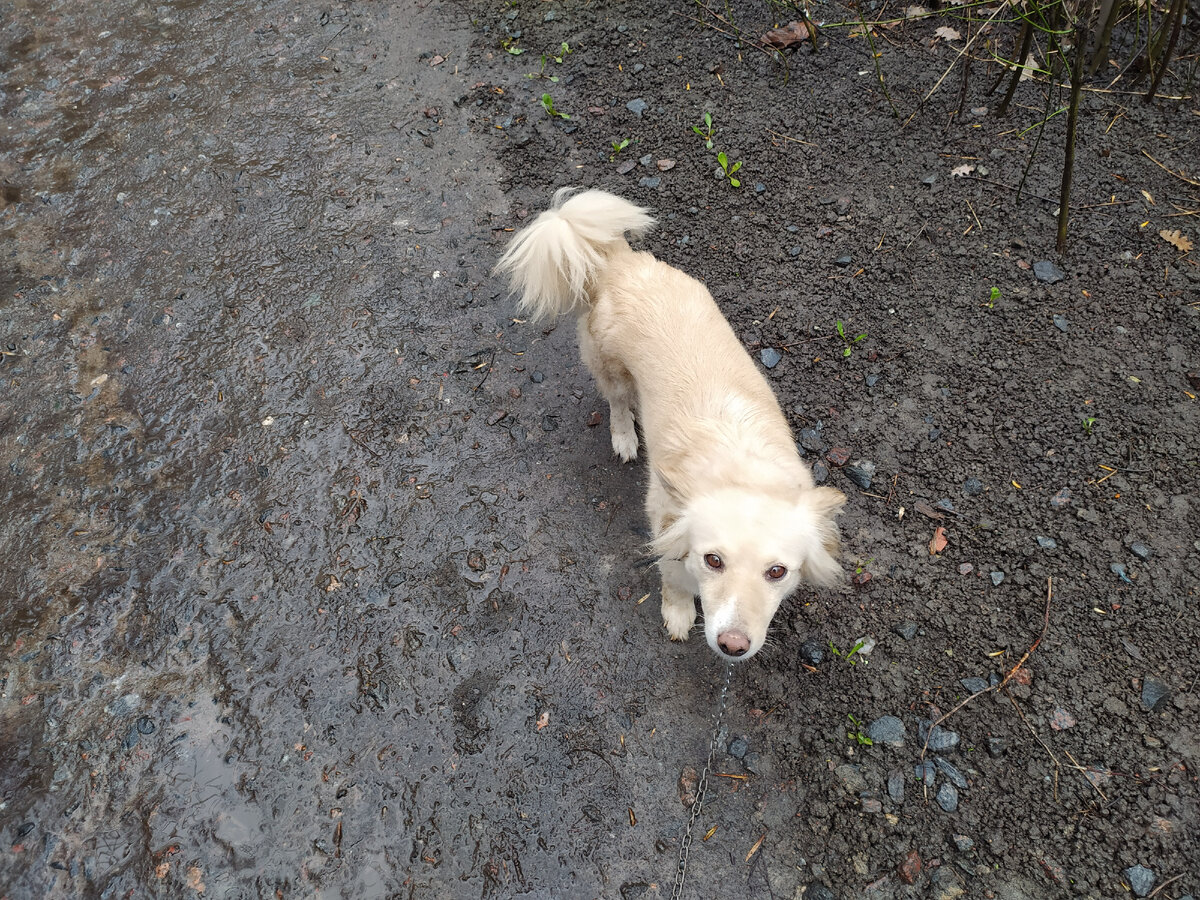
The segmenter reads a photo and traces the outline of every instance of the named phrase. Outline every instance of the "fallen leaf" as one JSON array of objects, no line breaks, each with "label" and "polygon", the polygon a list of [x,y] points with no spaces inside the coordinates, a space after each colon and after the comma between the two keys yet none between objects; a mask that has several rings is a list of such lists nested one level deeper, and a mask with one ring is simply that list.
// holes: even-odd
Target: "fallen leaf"
[{"label": "fallen leaf", "polygon": [[941,26],[935,30],[934,34],[938,38],[949,41],[961,39],[961,34],[956,30],[949,26]]},{"label": "fallen leaf", "polygon": [[904,14],[906,18],[914,18],[929,15],[930,11],[926,7],[918,5],[911,5],[905,10]]},{"label": "fallen leaf", "polygon": [[785,49],[798,47],[805,40],[812,40],[813,36],[810,27],[815,31],[815,26],[810,26],[806,22],[793,21],[782,27],[766,32],[762,37],[762,42],[768,46],[778,49]]},{"label": "fallen leaf", "polygon": [[965,177],[975,170],[975,165],[964,163],[952,169],[950,173],[952,177]]},{"label": "fallen leaf", "polygon": [[429,63],[430,67],[435,67],[445,62],[445,57],[440,55],[436,55],[431,58]]},{"label": "fallen leaf", "polygon": [[919,499],[913,504],[916,511],[931,519],[940,520],[944,518],[945,512],[936,509],[923,499]]},{"label": "fallen leaf", "polygon": [[1164,229],[1159,231],[1159,236],[1182,252],[1190,252],[1193,248],[1193,243],[1189,238],[1183,235],[1179,229],[1171,230]]},{"label": "fallen leaf", "polygon": [[929,546],[930,551],[930,555],[937,555],[945,549],[948,543],[943,526],[938,526],[935,530],[934,534]]},{"label": "fallen leaf", "polygon": [[1149,192],[1145,190],[1141,190],[1140,192],[1142,195],[1150,205],[1155,205],[1155,202],[1152,196]]}]

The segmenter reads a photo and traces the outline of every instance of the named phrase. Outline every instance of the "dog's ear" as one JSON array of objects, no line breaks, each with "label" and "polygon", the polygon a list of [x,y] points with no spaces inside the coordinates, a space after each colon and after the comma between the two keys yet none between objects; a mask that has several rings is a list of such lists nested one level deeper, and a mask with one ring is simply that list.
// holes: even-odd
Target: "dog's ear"
[{"label": "dog's ear", "polygon": [[839,546],[839,534],[835,518],[847,501],[843,493],[832,487],[818,487],[803,493],[801,503],[815,529],[817,540],[810,546],[805,548],[805,559],[801,568],[801,576],[812,585],[825,586],[835,583],[843,572],[836,558]]},{"label": "dog's ear", "polygon": [[653,554],[663,559],[680,560],[686,556],[690,549],[690,525],[688,517],[685,513],[677,517],[669,517],[664,520],[662,530],[651,542],[650,547]]},{"label": "dog's ear", "polygon": [[668,500],[674,508],[679,509],[685,505],[682,493],[667,474],[663,471],[662,467],[654,467],[653,474],[666,495]]}]

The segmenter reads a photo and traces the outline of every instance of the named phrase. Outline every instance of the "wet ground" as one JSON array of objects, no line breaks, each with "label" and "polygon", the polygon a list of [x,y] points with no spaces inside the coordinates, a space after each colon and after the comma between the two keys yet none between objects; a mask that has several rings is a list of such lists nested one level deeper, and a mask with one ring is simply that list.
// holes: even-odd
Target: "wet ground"
[{"label": "wet ground", "polygon": [[[803,48],[788,67],[697,22],[697,5],[161,3],[5,3],[0,40],[1,511],[0,892],[1,897],[667,897],[723,670],[700,640],[674,646],[661,634],[653,572],[641,566],[643,470],[612,459],[598,393],[575,356],[572,329],[525,326],[488,272],[510,231],[564,183],[604,187],[656,208],[663,225],[645,246],[707,281],[752,352],[781,359],[769,372],[810,458],[852,496],[844,522],[846,587],[798,597],[777,616],[774,645],[736,671],[684,895],[701,897],[1120,896],[1150,869],[1164,899],[1200,889],[1198,460],[1199,274],[1194,259],[1158,236],[1175,227],[1195,240],[1196,185],[1197,103],[1087,94],[1069,257],[1051,253],[1062,121],[1055,120],[1014,204],[1043,101],[1029,84],[1006,121],[990,116],[984,65],[917,107],[958,49],[933,38],[936,20],[883,29],[881,61],[902,119],[893,119],[862,38],[831,28],[817,56]],[[1042,632],[1048,581],[1053,585],[1045,636],[1012,682],[953,714],[926,788],[917,777],[926,723],[1017,663]],[[735,19],[753,32],[776,22],[770,7],[734,4]],[[842,449],[875,467],[867,490],[846,479]],[[739,189],[714,176],[716,149],[742,164]],[[1059,263],[1062,281],[1038,281],[1033,262]],[[904,743],[864,742],[891,726],[899,717]],[[690,128],[713,115],[714,150]]]}]

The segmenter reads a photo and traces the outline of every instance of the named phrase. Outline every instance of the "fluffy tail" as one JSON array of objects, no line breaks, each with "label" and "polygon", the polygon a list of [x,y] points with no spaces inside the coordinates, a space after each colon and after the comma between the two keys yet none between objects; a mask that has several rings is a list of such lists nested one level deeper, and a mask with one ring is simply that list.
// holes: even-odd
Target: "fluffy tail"
[{"label": "fluffy tail", "polygon": [[495,274],[508,275],[512,291],[520,295],[519,308],[533,320],[561,315],[587,303],[586,286],[612,251],[626,245],[624,235],[627,231],[638,237],[655,224],[647,210],[617,196],[598,190],[592,190],[572,195],[573,189],[564,187],[555,193],[553,204],[514,238],[496,265]]}]

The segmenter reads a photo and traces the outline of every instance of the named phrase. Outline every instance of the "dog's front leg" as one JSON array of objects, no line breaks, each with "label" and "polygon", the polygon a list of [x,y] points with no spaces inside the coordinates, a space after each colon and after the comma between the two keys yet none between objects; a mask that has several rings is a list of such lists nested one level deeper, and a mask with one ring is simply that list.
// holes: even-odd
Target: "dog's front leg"
[{"label": "dog's front leg", "polygon": [[682,562],[675,560],[660,560],[659,566],[662,576],[662,613],[664,624],[671,639],[679,641],[686,640],[696,618],[696,610],[692,580],[687,574]]}]

